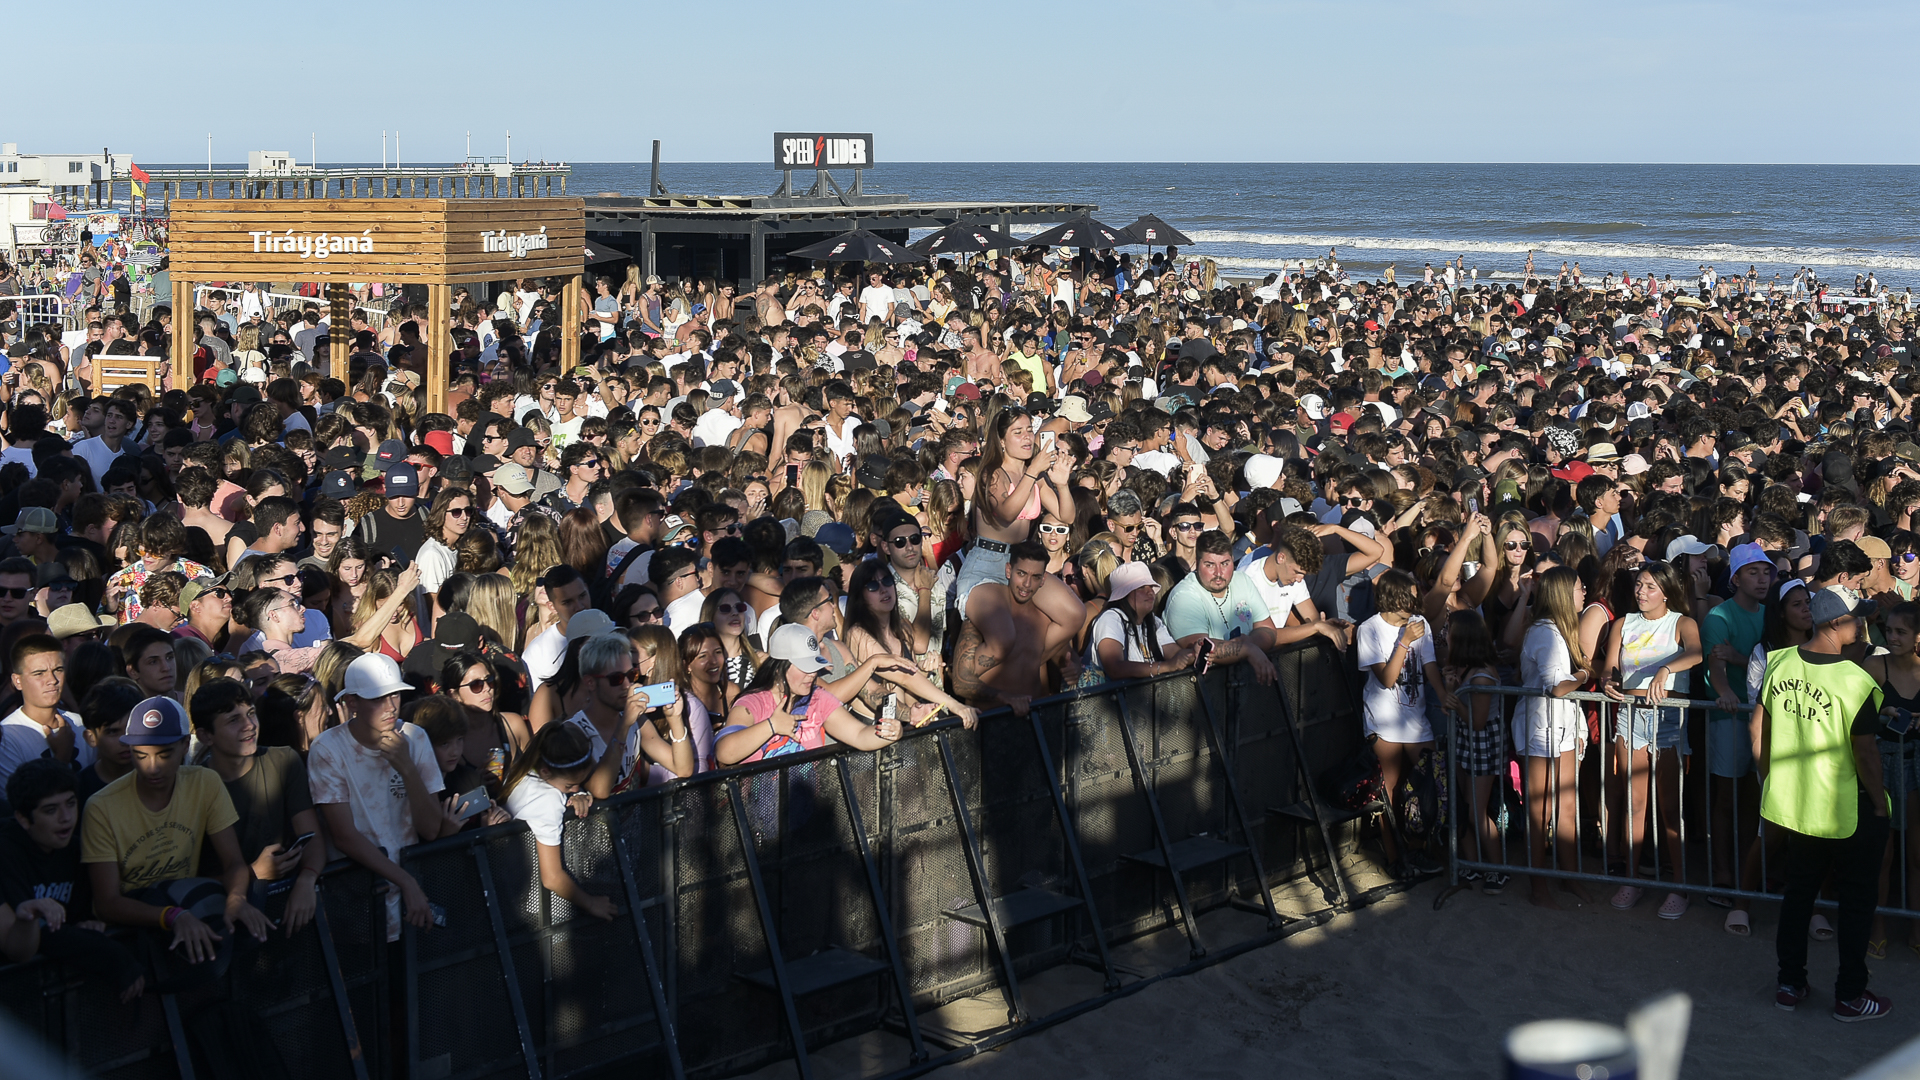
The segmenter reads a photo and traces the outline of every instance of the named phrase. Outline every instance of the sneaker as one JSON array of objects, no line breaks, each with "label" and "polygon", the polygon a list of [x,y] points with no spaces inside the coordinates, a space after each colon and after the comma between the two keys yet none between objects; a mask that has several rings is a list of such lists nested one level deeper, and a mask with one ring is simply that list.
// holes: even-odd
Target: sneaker
[{"label": "sneaker", "polygon": [[1408,854],[1406,861],[1409,868],[1418,875],[1427,875],[1445,873],[1445,867],[1423,852],[1416,851]]},{"label": "sneaker", "polygon": [[1836,1002],[1832,1016],[1838,1022],[1849,1023],[1880,1019],[1886,1016],[1891,1010],[1891,1004],[1885,999],[1879,997],[1870,991],[1862,991],[1860,996],[1850,1001]]},{"label": "sneaker", "polygon": [[1784,1011],[1794,1011],[1797,1007],[1810,993],[1810,988],[1806,985],[1795,986],[1783,983],[1778,986],[1776,993],[1776,1007]]},{"label": "sneaker", "polygon": [[1485,874],[1482,889],[1484,895],[1500,895],[1511,880],[1511,876],[1503,873],[1489,871]]},{"label": "sneaker", "polygon": [[1458,871],[1458,880],[1464,883],[1468,883],[1479,882],[1482,878],[1482,872],[1476,869],[1462,867]]},{"label": "sneaker", "polygon": [[1616,891],[1611,899],[1611,906],[1617,910],[1628,910],[1636,904],[1645,891],[1641,888],[1633,885],[1623,885]]}]

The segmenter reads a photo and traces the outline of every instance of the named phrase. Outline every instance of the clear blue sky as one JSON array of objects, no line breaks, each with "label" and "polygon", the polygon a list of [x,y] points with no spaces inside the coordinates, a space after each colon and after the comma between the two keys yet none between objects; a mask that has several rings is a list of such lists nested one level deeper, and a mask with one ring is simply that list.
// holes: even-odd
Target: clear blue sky
[{"label": "clear blue sky", "polygon": [[669,161],[765,161],[773,130],[873,131],[883,161],[1524,161],[1912,163],[1920,154],[1911,87],[1920,3],[1829,1],[1537,3],[1454,0],[1305,3],[1216,0],[928,3],[828,6],[744,2],[708,6],[526,3],[269,5],[207,17],[112,0],[87,8],[85,23],[13,53],[0,137],[27,152],[129,151],[148,162],[204,160],[209,130],[218,162],[242,162],[248,149],[287,149],[304,163],[314,131],[321,162],[379,160],[381,128],[401,130],[406,161],[457,160],[471,128],[474,153],[500,154],[511,128],[514,158],[643,161],[658,137]]}]

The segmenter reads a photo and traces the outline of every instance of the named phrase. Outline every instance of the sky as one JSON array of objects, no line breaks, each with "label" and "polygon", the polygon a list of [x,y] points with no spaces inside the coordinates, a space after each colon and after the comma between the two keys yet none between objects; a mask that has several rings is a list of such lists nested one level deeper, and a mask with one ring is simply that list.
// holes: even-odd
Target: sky
[{"label": "sky", "polygon": [[[719,10],[650,4],[542,5],[471,0],[458,5],[338,2],[324,9],[269,4],[237,19],[185,19],[164,6],[108,0],[89,6],[89,22],[139,46],[114,76],[77,78],[71,49],[17,49],[8,67],[12,86],[58,87],[41,108],[12,107],[0,120],[0,138],[31,152],[132,152],[141,162],[204,162],[211,132],[216,163],[243,162],[248,149],[289,149],[303,165],[316,143],[319,163],[379,161],[383,127],[408,162],[451,161],[472,153],[513,157],[573,161],[645,161],[658,138],[666,161],[770,161],[772,132],[872,132],[881,161],[1914,163],[1920,156],[1920,114],[1910,104],[1911,44],[1920,32],[1920,3],[1903,2],[1536,2],[1356,0],[1340,3],[1216,0],[912,3],[844,10],[740,0]],[[542,30],[546,10],[567,23]]]}]

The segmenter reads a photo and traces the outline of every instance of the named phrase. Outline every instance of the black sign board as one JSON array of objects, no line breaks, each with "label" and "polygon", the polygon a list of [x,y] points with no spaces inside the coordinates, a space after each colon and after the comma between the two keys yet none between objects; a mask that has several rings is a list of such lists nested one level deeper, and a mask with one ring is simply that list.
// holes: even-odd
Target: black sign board
[{"label": "black sign board", "polygon": [[873,134],[776,132],[773,143],[773,164],[780,171],[843,169],[870,169],[874,163]]}]

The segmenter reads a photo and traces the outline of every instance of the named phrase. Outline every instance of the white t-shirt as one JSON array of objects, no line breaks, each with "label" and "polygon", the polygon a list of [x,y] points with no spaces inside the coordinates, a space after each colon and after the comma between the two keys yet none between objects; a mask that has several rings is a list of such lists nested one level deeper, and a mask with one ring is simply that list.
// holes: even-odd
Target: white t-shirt
[{"label": "white t-shirt", "polygon": [[729,413],[723,409],[713,408],[702,414],[695,424],[694,433],[696,446],[724,446],[733,432],[744,425],[744,420]]},{"label": "white t-shirt", "polygon": [[1390,742],[1409,743],[1424,742],[1431,738],[1431,727],[1425,714],[1425,665],[1436,662],[1431,632],[1425,634],[1410,647],[1410,654],[1402,665],[1398,681],[1395,686],[1384,686],[1369,669],[1374,665],[1388,662],[1396,649],[1401,628],[1391,625],[1379,614],[1361,624],[1357,637],[1358,663],[1367,674],[1363,692],[1366,731]]},{"label": "white t-shirt", "polygon": [[892,307],[895,302],[894,290],[885,286],[867,286],[860,294],[861,320],[863,324],[875,318],[885,321],[891,317]]},{"label": "white t-shirt", "polygon": [[[620,579],[619,586],[647,583],[652,550],[641,553],[630,562]],[[609,548],[604,573],[610,575],[619,567],[621,562],[638,542],[623,536]],[[616,622],[623,621],[622,616],[616,616]]]},{"label": "white t-shirt", "polygon": [[521,780],[508,795],[506,807],[513,818],[526,822],[531,833],[538,843],[551,847],[560,847],[568,807],[565,795],[537,775],[530,773]]},{"label": "white t-shirt", "polygon": [[[1126,619],[1118,609],[1108,609],[1095,620],[1092,629],[1087,663],[1089,667],[1100,667],[1100,643],[1108,640],[1121,642],[1125,650],[1124,660],[1137,663],[1148,662],[1151,658],[1142,647],[1144,636],[1137,631],[1131,637],[1127,632]],[[1177,643],[1159,616],[1151,616],[1151,630],[1163,652],[1173,651]]]},{"label": "white t-shirt", "polygon": [[[0,792],[4,792],[6,783],[17,769],[26,762],[45,756],[49,750],[47,730],[19,709],[0,719]],[[86,741],[79,716],[56,708],[56,719],[72,728],[76,750],[75,766],[80,769],[91,767],[96,761],[95,749]]]},{"label": "white t-shirt", "polygon": [[1269,554],[1247,564],[1242,570],[1268,607],[1270,617],[1277,628],[1284,625],[1288,615],[1297,605],[1308,600],[1310,595],[1305,576],[1291,585],[1280,585],[1268,577],[1268,563],[1273,556]]},{"label": "white t-shirt", "polygon": [[530,678],[530,693],[537,691],[540,686],[556,674],[564,657],[567,641],[557,624],[548,627],[528,643],[523,653],[523,660],[527,666]]},{"label": "white t-shirt", "polygon": [[665,615],[667,628],[672,631],[677,639],[687,628],[700,622],[700,614],[706,595],[697,589],[686,594],[667,605]]},{"label": "white t-shirt", "polygon": [[[355,828],[397,862],[400,852],[419,841],[404,779],[377,751],[363,745],[345,724],[324,731],[312,744],[307,763],[311,798],[316,805],[341,804],[349,806]],[[445,786],[431,742],[424,729],[402,721],[400,729],[408,744],[409,757],[429,793],[438,794]],[[400,896],[396,889],[388,894],[388,941],[398,940],[401,922]]]},{"label": "white t-shirt", "polygon": [[113,461],[126,453],[129,442],[123,437],[120,451],[110,450],[101,437],[96,436],[79,441],[72,446],[72,452],[87,462],[91,468],[95,483],[99,485]]}]

